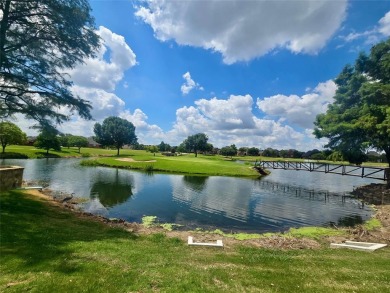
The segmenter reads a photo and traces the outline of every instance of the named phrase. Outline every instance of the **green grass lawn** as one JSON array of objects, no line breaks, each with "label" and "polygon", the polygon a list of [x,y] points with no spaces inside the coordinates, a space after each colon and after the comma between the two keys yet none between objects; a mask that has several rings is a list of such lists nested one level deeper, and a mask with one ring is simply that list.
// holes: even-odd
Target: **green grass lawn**
[{"label": "green grass lawn", "polygon": [[[196,158],[193,154],[181,155],[182,156],[169,157],[158,154],[155,156],[149,153],[142,151],[135,151],[129,156],[136,162],[119,161],[117,157],[103,157],[82,162],[85,165],[95,165],[135,169],[139,169],[147,171],[168,172],[175,173],[201,175],[239,176],[258,177],[261,175],[252,168],[250,164],[239,164],[231,160],[227,160],[223,157],[219,156],[207,156],[199,155]],[[126,157],[128,155],[123,155],[119,159]]]},{"label": "green grass lawn", "polygon": [[[80,154],[78,151],[78,148],[73,147],[67,148],[63,147],[61,151],[55,151],[50,149],[48,157],[55,157],[59,158],[64,157],[81,157],[82,155],[89,156],[115,156],[118,150],[114,150],[95,148],[81,148]],[[24,146],[10,145],[12,146],[7,146],[5,150],[5,154],[0,153],[0,157],[6,157],[4,158],[15,156],[15,157],[22,156],[29,158],[42,158],[47,157],[46,150],[38,149],[33,146]],[[125,150],[121,150],[121,154],[128,154],[130,150],[123,149]]]},{"label": "green grass lawn", "polygon": [[0,194],[0,258],[0,292],[196,292],[390,292],[390,275],[389,271],[390,247],[371,253],[357,251],[325,248],[314,250],[293,250],[287,251],[256,248],[243,245],[234,246],[223,249],[195,247],[189,247],[178,238],[169,238],[161,234],[144,235],[138,236],[125,231],[108,227],[101,223],[79,217],[71,212],[49,204],[43,200],[19,191]]}]

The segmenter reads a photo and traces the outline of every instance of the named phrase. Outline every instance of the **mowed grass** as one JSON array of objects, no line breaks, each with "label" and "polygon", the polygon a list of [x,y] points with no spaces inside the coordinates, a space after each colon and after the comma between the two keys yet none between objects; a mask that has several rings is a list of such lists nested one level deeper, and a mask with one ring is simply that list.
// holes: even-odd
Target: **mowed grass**
[{"label": "mowed grass", "polygon": [[185,174],[223,176],[239,176],[258,177],[261,175],[256,171],[254,170],[250,164],[239,164],[234,161],[225,158],[221,156],[207,156],[199,155],[196,157],[192,154],[168,157],[157,153],[155,157],[149,153],[142,151],[134,151],[129,157],[135,161],[123,161],[119,160],[129,156],[123,155],[120,157],[103,157],[95,159],[91,162],[84,162],[85,165],[95,165],[134,169],[139,169],[148,171],[167,172]]},{"label": "mowed grass", "polygon": [[293,250],[287,251],[257,248],[243,245],[219,248],[190,247],[177,238],[167,238],[163,233],[138,236],[123,230],[111,228],[89,219],[83,219],[67,210],[54,206],[43,200],[19,191],[0,194],[1,229],[0,238],[0,292],[203,292],[390,292],[390,276],[389,269],[390,249],[386,248],[372,253],[324,248],[317,250]]},{"label": "mowed grass", "polygon": [[[92,148],[81,148],[80,153],[78,152],[78,148],[72,147],[68,148],[66,147],[62,147],[61,151],[49,150],[48,157],[55,157],[59,158],[64,157],[80,157],[84,154],[90,156],[113,156],[117,154],[117,150],[108,149]],[[46,150],[38,149],[33,146],[25,146],[11,145],[6,147],[4,156],[0,152],[0,156],[8,157],[12,157],[12,155],[17,156],[23,155],[29,158],[40,158],[47,157]],[[125,150],[121,150],[121,154],[128,154],[130,150],[123,149]]]}]

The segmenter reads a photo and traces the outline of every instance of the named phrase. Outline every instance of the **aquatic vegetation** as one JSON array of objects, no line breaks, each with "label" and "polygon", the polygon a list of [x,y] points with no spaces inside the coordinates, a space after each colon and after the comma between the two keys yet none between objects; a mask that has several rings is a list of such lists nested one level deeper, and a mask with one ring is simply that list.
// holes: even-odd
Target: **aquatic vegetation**
[{"label": "aquatic vegetation", "polygon": [[143,217],[142,218],[142,223],[144,226],[149,228],[152,227],[156,225],[157,217],[158,216],[145,216]]},{"label": "aquatic vegetation", "polygon": [[317,227],[303,227],[299,228],[291,228],[288,232],[284,234],[288,237],[303,237],[315,239],[318,239],[323,236],[338,236],[345,235],[347,231],[343,230],[338,230],[333,228]]},{"label": "aquatic vegetation", "polygon": [[366,230],[372,230],[376,228],[380,228],[382,226],[381,222],[377,219],[375,218],[371,218],[371,219],[365,222],[363,226]]}]

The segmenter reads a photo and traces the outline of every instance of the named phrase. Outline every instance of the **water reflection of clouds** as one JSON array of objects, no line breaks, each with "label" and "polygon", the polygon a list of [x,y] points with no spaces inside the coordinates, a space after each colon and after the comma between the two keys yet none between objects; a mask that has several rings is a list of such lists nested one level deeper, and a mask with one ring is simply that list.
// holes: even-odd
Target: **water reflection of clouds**
[{"label": "water reflection of clouds", "polygon": [[279,182],[288,185],[307,188],[305,189],[327,190],[330,192],[340,192],[338,193],[348,192],[352,191],[354,187],[369,184],[373,182],[379,182],[378,180],[348,176],[344,176],[333,174],[328,174],[316,172],[300,171],[290,171],[275,169],[271,169],[271,174],[266,177],[265,180],[275,182]]},{"label": "water reflection of clouds", "polygon": [[251,189],[252,189],[250,181],[238,179],[234,180],[224,177],[210,177],[202,189],[200,189],[198,184],[196,191],[191,184],[188,184],[188,178],[186,181],[183,177],[175,176],[171,178],[173,199],[177,201],[182,202],[190,206],[190,209],[199,213],[205,211],[214,214],[219,214],[231,219],[246,222],[250,214],[249,204],[250,206]]},{"label": "water reflection of clouds", "polygon": [[[289,192],[274,192],[270,189],[264,189],[265,184],[259,180],[255,185],[253,199],[256,203],[254,209],[254,217],[277,220],[276,224],[281,227],[302,226],[309,224],[312,225],[324,225],[331,222],[339,221],[346,215],[351,218],[363,213],[361,209],[356,201],[348,199],[342,203],[342,196],[326,196],[318,193],[314,194],[307,192],[303,192],[297,195],[293,190]],[[372,213],[368,210],[365,210],[368,217]],[[261,204],[257,203],[257,199],[261,200]]]}]

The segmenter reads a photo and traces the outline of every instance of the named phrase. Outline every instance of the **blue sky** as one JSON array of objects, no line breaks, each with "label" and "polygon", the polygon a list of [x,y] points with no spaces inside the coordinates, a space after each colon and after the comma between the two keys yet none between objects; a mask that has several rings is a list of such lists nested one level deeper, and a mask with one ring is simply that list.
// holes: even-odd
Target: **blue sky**
[{"label": "blue sky", "polygon": [[211,143],[218,147],[233,144],[250,147],[307,150],[322,147],[327,140],[317,140],[312,135],[314,117],[325,111],[335,92],[336,86],[332,81],[347,63],[353,63],[360,51],[368,51],[372,45],[390,36],[390,1],[269,1],[207,0],[164,1],[90,0],[92,13],[95,18],[97,30],[103,41],[102,49],[95,59],[86,60],[84,65],[78,66],[69,72],[74,82],[73,92],[90,101],[94,107],[92,114],[96,121],[85,121],[76,116],[60,127],[63,132],[88,136],[93,134],[93,124],[109,116],[120,116],[134,123],[140,144],[157,144],[163,141],[172,145],[177,145],[190,135],[200,132],[206,133]]}]

